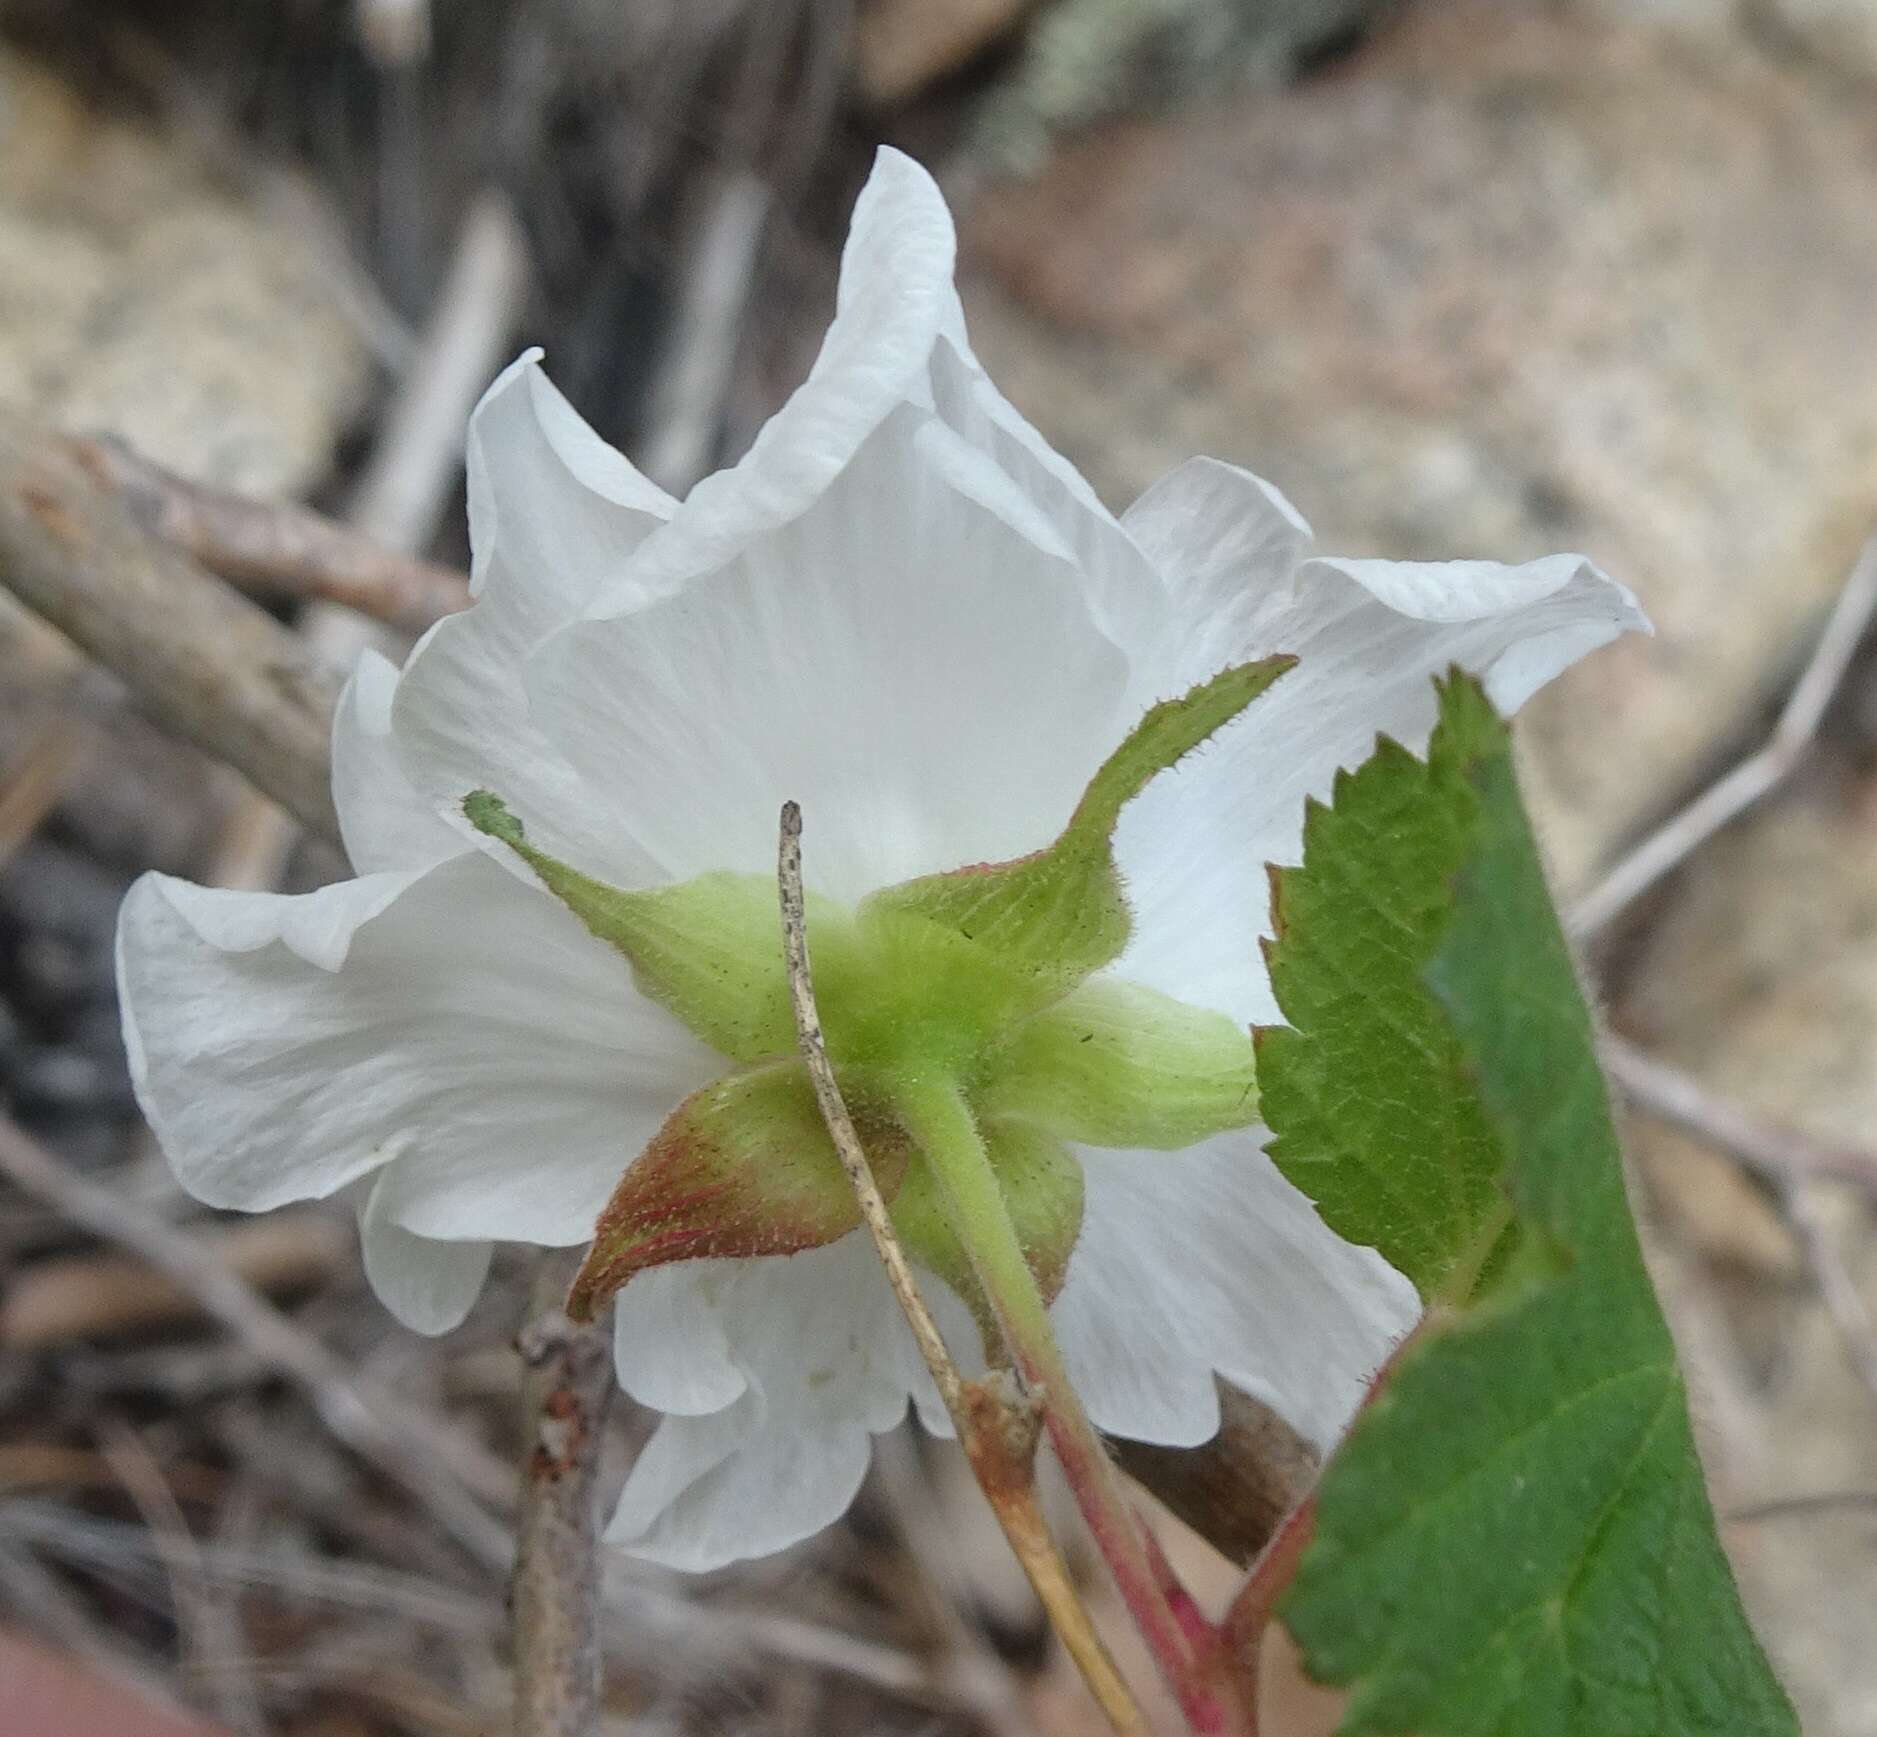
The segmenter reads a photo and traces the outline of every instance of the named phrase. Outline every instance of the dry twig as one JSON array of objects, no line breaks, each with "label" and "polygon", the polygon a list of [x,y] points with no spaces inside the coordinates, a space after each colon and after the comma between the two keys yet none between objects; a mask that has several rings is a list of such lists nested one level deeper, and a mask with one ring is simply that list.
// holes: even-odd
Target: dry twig
[{"label": "dry twig", "polygon": [[1607,1031],[1600,1042],[1600,1055],[1607,1073],[1637,1106],[1731,1155],[1777,1190],[1810,1180],[1838,1181],[1860,1187],[1877,1199],[1877,1152],[1820,1140],[1790,1126],[1751,1114],[1714,1093],[1692,1074]]},{"label": "dry twig", "polygon": [[[983,1721],[994,1737],[1027,1737],[1029,1727],[1011,1673],[994,1650],[985,1627],[973,1607],[982,1583],[974,1583],[965,1565],[963,1544],[941,1505],[920,1458],[914,1438],[904,1429],[876,1438],[874,1472],[916,1568],[916,1588],[928,1595],[931,1618],[947,1654],[945,1673],[980,1710]],[[1026,1622],[1034,1616],[1034,1605],[1025,1611]]]},{"label": "dry twig", "polygon": [[173,1683],[153,1659],[106,1630],[65,1583],[26,1548],[9,1537],[0,1534],[0,1593],[9,1612],[30,1613],[33,1628],[65,1651],[107,1672],[166,1710],[179,1711]]},{"label": "dry twig", "polygon": [[158,722],[240,771],[313,831],[337,840],[327,772],[327,736],[336,683],[298,641],[270,617],[143,528],[126,505],[41,429],[12,413],[0,413],[0,583],[124,681]]},{"label": "dry twig", "polygon": [[601,1430],[613,1386],[606,1319],[580,1326],[570,1321],[558,1306],[567,1291],[565,1261],[550,1252],[539,1263],[532,1316],[516,1342],[526,1368],[524,1403],[528,1426],[511,1597],[515,1658],[515,1737],[588,1737],[598,1723],[601,1685],[600,1608],[596,1492]]},{"label": "dry twig", "polygon": [[202,1550],[184,1517],[171,1484],[148,1445],[128,1425],[108,1423],[101,1451],[142,1517],[168,1579],[185,1678],[207,1694],[218,1715],[234,1728],[251,1734],[261,1730],[261,1717],[251,1687],[239,1669],[240,1649],[228,1650],[228,1613],[216,1589],[209,1584]]},{"label": "dry twig", "polygon": [[645,473],[668,490],[682,494],[710,467],[738,355],[738,342],[770,200],[767,184],[747,170],[729,169],[712,178],[700,192],[677,299],[678,317],[653,387],[643,462]]},{"label": "dry twig", "polygon": [[1877,1324],[1817,1210],[1808,1185],[1827,1176],[1877,1189],[1877,1156],[1819,1146],[1796,1131],[1757,1119],[1712,1093],[1693,1076],[1615,1036],[1606,1034],[1600,1050],[1606,1071],[1636,1106],[1735,1158],[1772,1189],[1798,1241],[1821,1298],[1861,1382],[1877,1398]]},{"label": "dry twig", "polygon": [[458,571],[404,553],[358,530],[294,503],[261,500],[205,487],[161,467],[115,437],[71,441],[73,454],[94,477],[117,492],[148,529],[229,582],[259,592],[321,600],[347,608],[411,635],[420,634],[442,616],[468,606],[468,580]]},{"label": "dry twig", "polygon": [[98,742],[93,721],[69,701],[84,684],[82,676],[68,686],[68,692],[0,772],[0,866],[13,859],[90,758]]},{"label": "dry twig", "polygon": [[459,479],[468,415],[503,358],[524,304],[529,270],[525,236],[506,197],[491,188],[476,196],[463,217],[447,272],[406,375],[384,419],[383,430],[345,515],[361,535],[394,550],[408,553],[429,540]]},{"label": "dry twig", "polygon": [[[783,1615],[743,1610],[721,1602],[702,1607],[629,1579],[630,1565],[615,1558],[606,1563],[607,1652],[631,1669],[682,1658],[713,1678],[748,1665],[752,1657],[803,1665],[847,1677],[895,1697],[944,1708],[972,1705],[937,1679],[923,1660],[896,1648]],[[486,1647],[495,1640],[500,1614],[488,1598],[392,1568],[301,1554],[278,1546],[235,1548],[211,1540],[202,1546],[203,1571],[217,1587],[264,1589],[283,1598],[409,1622]],[[156,1544],[142,1527],[27,1498],[11,1500],[0,1513],[0,1546],[32,1546],[73,1564],[153,1590],[161,1584]]]},{"label": "dry twig", "polygon": [[[81,1254],[38,1261],[24,1267],[8,1285],[0,1305],[0,1348],[27,1353],[80,1340],[190,1321],[202,1315],[198,1298],[140,1258],[90,1250]],[[354,1238],[330,1212],[301,1208],[246,1222],[213,1222],[181,1232],[200,1246],[203,1260],[226,1269],[262,1292],[292,1291],[327,1277],[351,1261]]]},{"label": "dry twig", "polygon": [[196,1241],[115,1193],[67,1168],[10,1121],[0,1118],[0,1176],[92,1233],[147,1260],[197,1299],[201,1307],[265,1362],[303,1390],[333,1434],[417,1496],[474,1558],[501,1572],[512,1555],[506,1531],[483,1504],[500,1508],[513,1499],[508,1469],[445,1421],[354,1376],[326,1347],[306,1335],[247,1283],[222,1267]]},{"label": "dry twig", "polygon": [[1624,856],[1567,914],[1568,928],[1580,938],[1600,930],[1728,823],[1776,788],[1802,761],[1877,610],[1877,539],[1875,535],[1864,547],[1837,600],[1812,655],[1788,699],[1766,744],[1722,777]]},{"label": "dry twig", "polygon": [[[528,276],[525,240],[506,198],[490,190],[473,201],[460,227],[452,260],[419,346],[384,419],[384,428],[346,512],[351,550],[377,549],[367,573],[411,556],[431,539],[461,471],[467,421],[477,398],[495,371],[521,309]],[[217,884],[263,890],[277,886],[295,841],[294,825],[276,808],[254,798],[230,815],[210,876]],[[377,636],[365,617],[334,600],[316,602],[299,625],[302,638],[321,663],[346,672]],[[458,605],[468,601],[464,582]]]}]

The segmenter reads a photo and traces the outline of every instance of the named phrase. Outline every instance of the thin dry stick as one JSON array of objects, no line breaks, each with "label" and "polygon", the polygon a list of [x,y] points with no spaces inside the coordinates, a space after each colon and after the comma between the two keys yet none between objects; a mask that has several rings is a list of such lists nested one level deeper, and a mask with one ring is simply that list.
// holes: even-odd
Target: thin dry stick
[{"label": "thin dry stick", "polygon": [[312,831],[338,839],[326,767],[328,731],[336,685],[302,644],[272,618],[145,529],[116,494],[101,485],[46,431],[11,413],[0,413],[0,583],[126,683],[158,722],[241,772]]},{"label": "thin dry stick", "polygon": [[200,1650],[200,1611],[209,1598],[201,1550],[184,1517],[171,1486],[147,1445],[128,1425],[111,1418],[101,1434],[100,1453],[142,1519],[169,1583],[173,1610],[182,1644],[185,1675],[198,1662]]},{"label": "thin dry stick", "polygon": [[1788,1125],[1749,1114],[1733,1102],[1716,1095],[1695,1076],[1615,1034],[1605,1032],[1599,1048],[1606,1071],[1637,1105],[1730,1155],[1777,1188],[1800,1180],[1819,1179],[1850,1183],[1877,1195],[1877,1151],[1822,1141]]},{"label": "thin dry stick", "polygon": [[[896,1648],[781,1615],[744,1610],[723,1603],[699,1606],[658,1588],[632,1582],[621,1558],[606,1562],[607,1649],[623,1667],[643,1672],[653,1658],[667,1666],[676,1658],[718,1679],[745,1666],[753,1655],[849,1677],[891,1695],[946,1708],[969,1707],[969,1699],[936,1678],[925,1661]],[[303,1555],[288,1547],[235,1547],[211,1541],[203,1546],[204,1570],[218,1586],[264,1588],[282,1597],[396,1617],[482,1644],[494,1641],[498,1614],[488,1598],[401,1570]],[[120,1577],[134,1568],[147,1578],[157,1553],[144,1529],[121,1521],[98,1519],[67,1506],[15,1495],[0,1507],[0,1563],[9,1548],[35,1547],[76,1565]]]},{"label": "thin dry stick", "polygon": [[767,183],[746,170],[729,169],[709,178],[697,201],[677,300],[678,316],[654,382],[643,461],[645,473],[672,492],[684,493],[710,466],[731,385],[748,297],[771,197]]},{"label": "thin dry stick", "polygon": [[1877,1182],[1877,1161],[1868,1156],[1827,1149],[1821,1158],[1816,1147],[1797,1132],[1755,1119],[1709,1092],[1695,1077],[1613,1035],[1606,1035],[1600,1048],[1606,1072],[1638,1107],[1727,1153],[1768,1184],[1778,1198],[1854,1370],[1873,1397],[1877,1397],[1877,1324],[1816,1208],[1807,1184],[1828,1174],[1870,1186]]},{"label": "thin dry stick", "polygon": [[822,1117],[858,1200],[861,1215],[886,1270],[889,1283],[999,1521],[1054,1628],[1114,1729],[1124,1733],[1146,1733],[1145,1718],[1090,1620],[1065,1563],[1049,1535],[1034,1487],[1035,1424],[988,1384],[964,1382],[918,1289],[845,1103],[828,1052],[813,989],[807,942],[801,855],[802,811],[792,800],[781,811],[778,881],[787,972],[798,1038]]},{"label": "thin dry stick", "polygon": [[[512,209],[501,193],[486,191],[473,200],[458,232],[454,253],[424,333],[392,403],[345,517],[360,543],[387,551],[379,561],[410,557],[431,538],[461,471],[466,424],[474,404],[497,366],[520,314],[528,277],[526,243]],[[279,809],[256,799],[241,805],[227,823],[210,878],[219,884],[266,890],[279,884],[297,835],[291,821]],[[364,650],[382,636],[364,616],[336,601],[318,601],[300,622],[300,635],[316,659],[341,671],[350,670]],[[457,606],[468,600],[465,583]]]},{"label": "thin dry stick", "polygon": [[115,490],[148,529],[232,584],[263,593],[320,600],[348,608],[408,634],[418,635],[443,616],[469,605],[468,579],[456,570],[408,555],[356,529],[294,503],[264,500],[205,487],[158,465],[115,436],[69,442],[73,455],[95,478]]},{"label": "thin dry stick", "polygon": [[1834,1326],[1855,1374],[1873,1398],[1877,1400],[1877,1321],[1807,1187],[1796,1181],[1784,1195],[1785,1209],[1813,1275],[1827,1313]]},{"label": "thin dry stick", "polygon": [[[19,1268],[0,1300],[0,1352],[34,1352],[200,1318],[199,1301],[141,1259],[106,1250],[88,1249],[81,1253],[37,1259]],[[280,1211],[263,1218],[192,1225],[182,1232],[198,1244],[204,1260],[225,1268],[264,1294],[306,1288],[354,1265],[357,1233],[332,1213],[311,1207]]]},{"label": "thin dry stick", "polygon": [[428,540],[458,482],[468,416],[506,351],[527,294],[529,263],[525,236],[508,198],[491,187],[473,198],[458,230],[450,263],[414,357],[386,418],[384,430],[345,515],[363,536],[406,552]]},{"label": "thin dry stick", "polygon": [[34,626],[55,642],[70,664],[54,681],[59,692],[43,708],[36,726],[27,730],[25,744],[0,767],[0,866],[13,858],[90,761],[99,743],[96,713],[116,698],[118,683],[88,665],[72,646],[35,621]]},{"label": "thin dry stick", "polygon": [[1864,547],[1843,588],[1808,663],[1786,703],[1766,744],[1722,777],[1622,858],[1567,914],[1567,925],[1576,936],[1589,936],[1605,926],[1648,889],[1684,861],[1711,836],[1781,783],[1802,760],[1877,610],[1877,539],[1875,535]]},{"label": "thin dry stick", "polygon": [[507,1531],[482,1504],[500,1508],[512,1500],[512,1475],[501,1462],[438,1418],[354,1376],[327,1348],[303,1333],[247,1283],[217,1264],[200,1243],[102,1185],[67,1168],[9,1119],[0,1118],[0,1176],[70,1221],[150,1262],[196,1298],[203,1309],[260,1358],[303,1390],[333,1434],[417,1496],[475,1559],[504,1572],[512,1556]]},{"label": "thin dry stick", "polygon": [[970,1618],[974,1595],[962,1567],[960,1543],[934,1498],[912,1438],[903,1431],[876,1442],[874,1471],[913,1559],[945,1657],[943,1673],[977,1706],[990,1737],[1029,1737],[1030,1728],[1012,1673],[995,1652],[985,1625]]},{"label": "thin dry stick", "polygon": [[[199,1615],[197,1679],[210,1688],[216,1709],[232,1730],[259,1737],[269,1729],[240,1594],[237,1589],[215,1588]],[[250,1468],[243,1468],[213,1521],[209,1538],[210,1547],[240,1547],[258,1535],[265,1512],[258,1479]]]},{"label": "thin dry stick", "polygon": [[1877,1511],[1877,1491],[1847,1490],[1811,1493],[1770,1499],[1736,1508],[1721,1516],[1726,1524],[1747,1524],[1779,1519],[1837,1515],[1845,1511]]},{"label": "thin dry stick", "polygon": [[89,758],[97,743],[90,720],[61,713],[42,726],[0,777],[0,867],[10,860],[32,835]]},{"label": "thin dry stick", "polygon": [[522,1469],[520,1512],[511,1600],[515,1655],[514,1737],[587,1737],[599,1726],[601,1685],[600,1595],[596,1486],[602,1425],[613,1388],[605,1322],[575,1326],[558,1307],[567,1289],[565,1262],[550,1253],[537,1268],[532,1317],[516,1341],[527,1372],[522,1386],[529,1441]]},{"label": "thin dry stick", "polygon": [[160,1710],[181,1713],[173,1676],[142,1653],[129,1650],[121,1637],[107,1629],[67,1585],[24,1547],[0,1533],[0,1595],[9,1611],[25,1617],[32,1628],[64,1649],[132,1687]]}]

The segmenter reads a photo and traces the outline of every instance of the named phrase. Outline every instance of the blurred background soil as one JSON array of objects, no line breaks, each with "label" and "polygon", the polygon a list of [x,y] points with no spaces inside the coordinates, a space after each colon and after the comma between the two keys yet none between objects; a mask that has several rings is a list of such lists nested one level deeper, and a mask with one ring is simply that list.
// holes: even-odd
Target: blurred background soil
[{"label": "blurred background soil", "polygon": [[[409,383],[452,318],[497,362],[531,341],[594,425],[675,489],[736,454],[804,369],[827,316],[843,219],[878,141],[901,143],[938,169],[959,212],[973,341],[1001,386],[1117,505],[1195,451],[1245,463],[1285,487],[1333,550],[1418,557],[1586,552],[1640,593],[1659,629],[1572,670],[1522,723],[1529,788],[1565,899],[1764,737],[1877,515],[1877,0],[488,0],[285,0],[249,7],[194,0],[0,2],[0,401],[65,432],[116,435],[183,476],[268,499],[305,501],[460,566],[460,416],[412,433]],[[0,1186],[0,1737],[215,1728],[341,1737],[501,1730],[507,1694],[499,1579],[335,1426],[332,1398],[56,1210]],[[1693,1378],[1715,1496],[1750,1605],[1814,1737],[1877,1737],[1877,655],[1862,650],[1795,774],[1596,934],[1585,955],[1612,1029],[1695,1076],[1714,1103],[1799,1130],[1835,1159],[1794,1189],[1730,1148],[1632,1117],[1636,1197]],[[314,1208],[243,1223],[182,1199],[134,1113],[110,977],[115,904],[140,870],[309,887],[344,867],[279,826],[230,773],[156,731],[119,687],[0,593],[0,1107],[69,1167],[240,1273],[361,1379],[448,1419],[494,1480],[515,1450],[521,1273],[504,1268],[467,1325],[434,1344],[397,1330],[367,1297],[349,1224]],[[624,1611],[608,1632],[611,1715],[630,1732],[1082,1731],[1090,1717],[952,1459],[895,1439],[849,1520],[785,1556],[696,1582],[617,1564]],[[278,599],[320,655],[344,660],[381,629]],[[1221,1596],[1231,1572],[1171,1527],[1173,1545]],[[1326,1708],[1299,1690],[1278,1731],[1323,1730]]]}]

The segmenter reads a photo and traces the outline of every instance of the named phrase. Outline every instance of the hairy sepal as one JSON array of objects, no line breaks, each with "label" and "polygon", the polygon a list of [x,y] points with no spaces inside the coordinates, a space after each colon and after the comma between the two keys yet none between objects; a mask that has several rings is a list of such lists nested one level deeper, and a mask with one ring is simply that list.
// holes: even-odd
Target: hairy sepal
[{"label": "hairy sepal", "polygon": [[[567,1313],[576,1320],[590,1320],[613,1294],[638,1272],[683,1260],[793,1254],[828,1244],[860,1223],[855,1193],[829,1138],[805,1069],[799,1062],[778,1062],[727,1076],[686,1098],[625,1173],[597,1222],[595,1237],[569,1294]],[[906,1173],[910,1147],[893,1121],[859,1096],[850,1107],[881,1192],[893,1199]]]},{"label": "hairy sepal", "polygon": [[912,913],[994,952],[1008,964],[1064,991],[1119,957],[1130,935],[1131,917],[1111,845],[1121,811],[1149,782],[1230,723],[1296,661],[1280,656],[1227,669],[1181,697],[1154,705],[1094,776],[1061,836],[1045,850],[1004,863],[977,865],[919,878],[874,894],[863,909]]},{"label": "hairy sepal", "polygon": [[[596,937],[619,952],[630,964],[637,987],[723,1056],[744,1064],[793,1053],[796,1039],[780,942],[774,881],[758,875],[714,871],[670,888],[627,892],[589,876],[530,844],[522,823],[495,794],[479,790],[467,797],[462,807],[472,826],[509,847]],[[808,915],[820,975],[842,976],[852,925],[844,913],[811,898]]]},{"label": "hairy sepal", "polygon": [[1018,1026],[991,1054],[974,1100],[985,1115],[1029,1119],[1065,1139],[1100,1147],[1176,1150],[1256,1120],[1259,1111],[1251,1034],[1220,1013],[1189,1006],[1148,988],[1113,979],[1095,979]]}]

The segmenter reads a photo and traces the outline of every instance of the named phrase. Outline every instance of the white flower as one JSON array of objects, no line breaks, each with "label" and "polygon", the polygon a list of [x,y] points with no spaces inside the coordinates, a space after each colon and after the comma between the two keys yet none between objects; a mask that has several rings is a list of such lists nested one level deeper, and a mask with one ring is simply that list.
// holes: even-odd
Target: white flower
[{"label": "white flower", "polygon": [[[465,796],[491,789],[526,820],[529,845],[622,889],[670,888],[720,870],[772,877],[778,805],[796,797],[808,816],[810,888],[840,907],[912,877],[1017,857],[1050,843],[1101,764],[1150,706],[1234,665],[1282,651],[1298,666],[1123,811],[1115,843],[1135,921],[1124,953],[1104,974],[1246,1024],[1279,1018],[1261,963],[1269,862],[1297,859],[1304,802],[1387,733],[1418,750],[1434,720],[1433,675],[1462,663],[1508,711],[1584,652],[1643,622],[1631,596],[1574,555],[1513,567],[1307,559],[1308,528],[1276,490],[1231,465],[1196,460],[1163,479],[1117,520],[993,387],[971,355],[951,280],[953,230],[934,184],[908,158],[884,152],[856,210],[835,320],[812,374],[739,463],[675,502],[598,440],[526,356],[492,385],[470,428],[469,493],[478,603],[428,633],[400,671],[368,654],[347,690],[335,731],[335,797],[358,878],[300,898],[209,890],[149,874],[125,902],[119,954],[128,1047],[141,1102],[185,1186],[207,1203],[253,1210],[349,1190],[358,1201],[368,1274],[391,1311],[422,1332],[453,1326],[478,1294],[494,1241],[583,1244],[624,1170],[680,1105],[730,1065],[659,1003],[517,856],[464,819]],[[1335,1238],[1241,1128],[1168,1152],[1075,1146],[1085,1199],[1053,1319],[1088,1412],[1101,1429],[1152,1442],[1194,1445],[1217,1428],[1216,1371],[1327,1443],[1417,1306],[1411,1286],[1373,1253]],[[618,1375],[633,1397],[667,1414],[629,1480],[610,1536],[644,1557],[698,1570],[784,1547],[838,1517],[864,1477],[871,1435],[902,1420],[910,1395],[932,1427],[947,1425],[863,1234],[790,1255],[680,1261],[638,1274],[617,1297]],[[939,1321],[961,1353],[976,1341],[968,1310],[935,1283]]]}]

